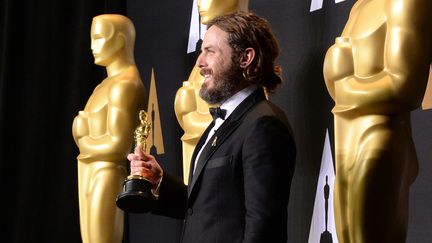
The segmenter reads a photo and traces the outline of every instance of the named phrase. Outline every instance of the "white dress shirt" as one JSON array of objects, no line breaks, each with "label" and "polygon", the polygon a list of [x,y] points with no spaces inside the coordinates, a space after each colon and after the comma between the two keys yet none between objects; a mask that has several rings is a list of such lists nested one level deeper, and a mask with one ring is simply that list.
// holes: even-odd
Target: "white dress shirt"
[{"label": "white dress shirt", "polygon": [[226,110],[225,120],[218,117],[215,121],[215,125],[213,127],[209,132],[205,142],[198,153],[195,159],[194,164],[194,168],[193,173],[195,173],[196,164],[204,148],[216,131],[231,114],[239,104],[255,91],[255,90],[259,87],[255,85],[251,85],[239,91],[221,104],[219,108]]}]

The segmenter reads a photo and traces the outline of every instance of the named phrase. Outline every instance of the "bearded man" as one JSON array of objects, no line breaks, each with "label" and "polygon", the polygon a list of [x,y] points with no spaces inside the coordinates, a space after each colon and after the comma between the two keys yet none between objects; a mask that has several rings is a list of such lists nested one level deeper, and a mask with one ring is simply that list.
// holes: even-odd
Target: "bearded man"
[{"label": "bearded man", "polygon": [[165,173],[153,156],[141,152],[127,155],[131,165],[131,174],[149,178],[153,185],[153,192],[158,197],[156,205],[152,212],[157,214],[184,219],[183,232],[181,242],[188,243],[285,243],[287,239],[287,207],[296,154],[295,144],[288,120],[282,110],[266,99],[266,94],[273,93],[281,81],[280,68],[274,63],[279,54],[279,46],[268,22],[264,19],[252,13],[236,12],[231,14],[217,17],[210,22],[196,63],[205,79],[200,91],[200,96],[210,104],[220,106],[211,110],[213,121],[205,131],[193,153],[188,186],[184,185],[183,180]]}]

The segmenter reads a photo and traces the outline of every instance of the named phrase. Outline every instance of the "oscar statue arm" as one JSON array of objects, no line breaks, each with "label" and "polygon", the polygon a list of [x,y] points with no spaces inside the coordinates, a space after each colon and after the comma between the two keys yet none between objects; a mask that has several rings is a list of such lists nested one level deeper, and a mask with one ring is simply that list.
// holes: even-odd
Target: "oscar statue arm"
[{"label": "oscar statue arm", "polygon": [[[388,35],[386,40],[385,57],[384,55],[385,67],[388,75],[392,77],[394,88],[396,90],[397,100],[406,101],[402,103],[411,109],[417,108],[421,103],[427,83],[432,54],[432,20],[430,13],[430,9],[432,9],[432,1],[428,0],[420,0],[416,1],[404,0],[399,1],[392,1],[386,7],[386,11],[388,16]],[[412,97],[410,100],[404,97]]]},{"label": "oscar statue arm", "polygon": [[184,129],[184,122],[183,118],[188,114],[197,110],[197,103],[193,87],[189,86],[189,82],[185,81],[182,87],[178,89],[175,96],[174,107],[175,112],[177,120],[181,127]]},{"label": "oscar statue arm", "polygon": [[[384,40],[383,49],[383,56],[379,56],[383,63],[381,68],[377,68],[376,72],[370,75],[359,75],[358,68],[364,68],[362,65],[353,65],[353,70],[352,74],[346,73],[337,77],[327,77],[326,80],[331,79],[336,80],[333,87],[327,85],[332,96],[334,99],[334,90],[345,90],[342,92],[338,93],[338,99],[342,105],[366,107],[373,107],[373,112],[388,113],[395,113],[399,111],[408,111],[416,109],[420,105],[427,82],[427,78],[430,61],[431,45],[430,41],[431,37],[430,29],[432,24],[427,11],[431,6],[432,2],[426,0],[413,2],[408,0],[403,0],[403,9],[401,10],[394,6],[396,1],[387,1],[385,7],[385,12],[387,17],[386,30],[381,38]],[[343,37],[347,34],[342,34],[343,38],[348,41],[351,49],[359,48],[359,52],[361,52],[360,48],[369,48],[366,46],[361,47],[355,38]],[[377,62],[372,57],[370,63]],[[399,106],[393,106],[396,102]],[[339,68],[336,65],[332,68]]]},{"label": "oscar statue arm", "polygon": [[96,121],[106,125],[106,133],[100,136],[86,136],[78,140],[81,156],[85,159],[110,160],[123,160],[127,153],[131,147],[133,139],[133,132],[138,121],[137,118],[139,102],[144,99],[143,92],[139,92],[142,87],[136,82],[126,81],[119,81],[111,87],[108,93],[107,115],[105,121]]},{"label": "oscar statue arm", "polygon": [[199,96],[199,92],[204,79],[200,72],[200,70],[196,65],[191,72],[188,81],[184,81],[182,87],[177,91],[175,99],[174,107],[177,119],[180,125],[185,133],[185,137],[182,137],[186,140],[199,138],[212,119],[208,111],[209,105]]},{"label": "oscar statue arm", "polygon": [[335,80],[339,80],[345,77],[354,75],[354,68],[352,51],[351,42],[349,37],[337,37],[334,45],[329,48],[326,54],[323,67],[323,72],[326,86],[329,93],[333,100],[337,99],[336,98],[335,89]]},{"label": "oscar statue arm", "polygon": [[84,111],[79,111],[78,115],[74,118],[72,128],[72,132],[74,140],[77,146],[79,146],[79,141],[81,138],[89,135],[89,131],[88,118],[87,113]]}]

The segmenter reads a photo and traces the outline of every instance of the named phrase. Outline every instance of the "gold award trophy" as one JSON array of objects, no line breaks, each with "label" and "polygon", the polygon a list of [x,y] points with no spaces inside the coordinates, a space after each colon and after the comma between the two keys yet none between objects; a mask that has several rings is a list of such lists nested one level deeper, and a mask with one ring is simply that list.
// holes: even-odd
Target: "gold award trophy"
[{"label": "gold award trophy", "polygon": [[[146,178],[140,175],[129,175],[126,179],[123,184],[123,192],[119,194],[116,200],[116,203],[119,208],[126,212],[135,213],[144,213],[150,211],[156,201],[156,197],[151,192],[152,187],[152,183]],[[146,152],[146,140],[149,135],[151,131],[151,124],[148,120],[148,114],[142,109],[139,114],[140,125],[136,129],[134,133],[135,145],[134,153],[138,153],[138,145],[141,145],[142,150]]]}]

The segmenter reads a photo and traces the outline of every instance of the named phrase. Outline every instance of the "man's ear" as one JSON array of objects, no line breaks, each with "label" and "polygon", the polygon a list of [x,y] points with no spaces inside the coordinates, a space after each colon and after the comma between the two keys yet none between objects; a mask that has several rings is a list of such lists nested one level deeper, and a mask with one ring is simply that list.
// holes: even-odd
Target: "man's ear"
[{"label": "man's ear", "polygon": [[249,47],[250,48],[246,48],[244,52],[242,54],[240,58],[240,66],[241,68],[245,68],[249,66],[252,61],[254,60],[255,56],[255,50],[253,48]]}]

